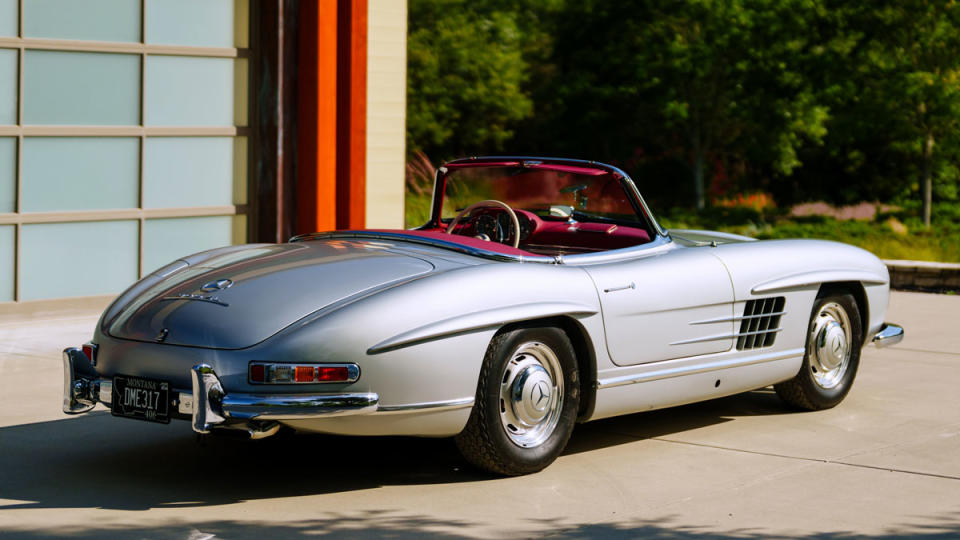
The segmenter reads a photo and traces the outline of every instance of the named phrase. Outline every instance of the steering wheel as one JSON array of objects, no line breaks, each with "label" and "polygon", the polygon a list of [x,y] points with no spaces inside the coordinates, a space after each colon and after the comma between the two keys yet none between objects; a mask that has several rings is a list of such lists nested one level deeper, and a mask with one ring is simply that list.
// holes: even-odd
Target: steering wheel
[{"label": "steering wheel", "polygon": [[453,234],[455,227],[463,217],[467,215],[475,209],[483,207],[494,207],[504,209],[510,215],[512,224],[514,228],[514,235],[512,247],[517,248],[519,244],[520,234],[520,228],[519,221],[515,212],[509,205],[497,200],[484,200],[472,204],[458,213],[450,223],[446,230],[447,234]]}]

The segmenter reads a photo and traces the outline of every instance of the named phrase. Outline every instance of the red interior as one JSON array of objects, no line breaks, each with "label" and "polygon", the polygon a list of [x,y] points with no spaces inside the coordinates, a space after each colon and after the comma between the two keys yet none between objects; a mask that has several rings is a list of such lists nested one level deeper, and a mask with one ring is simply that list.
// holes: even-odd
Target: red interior
[{"label": "red interior", "polygon": [[383,232],[398,233],[406,235],[427,238],[431,238],[460,244],[466,246],[499,253],[530,256],[535,254],[530,252],[507,245],[496,242],[481,240],[470,236],[466,236],[458,234],[448,234],[442,229],[418,230],[404,230],[375,230],[370,232]]},{"label": "red interior", "polygon": [[382,230],[382,232],[398,233],[425,238],[433,238],[493,252],[514,255],[528,255],[543,254],[544,250],[565,253],[589,252],[623,248],[646,243],[650,241],[649,233],[642,229],[613,224],[584,222],[571,224],[565,221],[546,221],[529,212],[520,211],[531,221],[531,233],[520,245],[536,246],[536,253],[497,242],[478,239],[473,237],[472,225],[468,220],[458,225],[456,234],[447,234],[443,228],[436,228],[424,230]]}]

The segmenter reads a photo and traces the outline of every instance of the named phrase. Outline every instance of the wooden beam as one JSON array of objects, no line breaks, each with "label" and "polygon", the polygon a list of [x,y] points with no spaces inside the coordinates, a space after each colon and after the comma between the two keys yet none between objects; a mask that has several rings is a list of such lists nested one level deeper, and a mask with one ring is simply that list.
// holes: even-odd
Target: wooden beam
[{"label": "wooden beam", "polygon": [[356,229],[365,227],[366,193],[366,136],[367,44],[368,0],[340,0],[340,10],[338,22],[339,36],[337,100],[337,217],[336,224],[338,229]]},{"label": "wooden beam", "polygon": [[337,153],[337,18],[338,8],[336,0],[321,0],[316,2],[305,2],[300,5],[298,76],[297,174],[297,209],[296,234],[336,229]]}]

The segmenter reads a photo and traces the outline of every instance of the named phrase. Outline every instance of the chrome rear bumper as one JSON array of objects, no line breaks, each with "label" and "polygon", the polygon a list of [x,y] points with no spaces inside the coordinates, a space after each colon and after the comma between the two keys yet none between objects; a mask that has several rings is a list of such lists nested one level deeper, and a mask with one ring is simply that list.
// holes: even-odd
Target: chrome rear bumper
[{"label": "chrome rear bumper", "polygon": [[372,413],[378,409],[379,397],[376,393],[317,394],[262,395],[258,394],[226,394],[218,377],[210,365],[200,364],[192,367],[192,423],[194,431],[207,434],[211,428],[225,422],[227,418],[244,421],[251,420],[285,420],[332,417]]},{"label": "chrome rear bumper", "polygon": [[901,342],[904,337],[904,329],[898,325],[888,323],[884,323],[880,330],[873,338],[872,342],[878,347],[887,347]]},{"label": "chrome rear bumper", "polygon": [[[379,396],[375,393],[302,394],[267,395],[255,394],[226,393],[217,375],[209,365],[199,364],[191,369],[192,387],[190,391],[175,392],[176,399],[173,404],[180,414],[191,416],[193,430],[199,433],[208,433],[213,428],[221,425],[225,427],[245,424],[251,422],[319,418],[373,413],[378,410]],[[89,362],[80,348],[68,348],[63,351],[64,374],[63,411],[68,414],[79,414],[91,411],[99,402],[109,406],[112,398],[112,379],[91,377],[79,374],[77,367]]]}]

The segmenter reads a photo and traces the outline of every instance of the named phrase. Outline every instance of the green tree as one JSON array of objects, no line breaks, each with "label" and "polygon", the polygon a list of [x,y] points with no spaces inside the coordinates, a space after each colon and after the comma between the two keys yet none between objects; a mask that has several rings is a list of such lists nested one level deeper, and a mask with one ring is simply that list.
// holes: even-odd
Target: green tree
[{"label": "green tree", "polygon": [[956,157],[956,141],[954,135],[960,125],[960,5],[951,0],[899,0],[874,7],[873,18],[885,31],[882,38],[872,44],[870,58],[885,82],[891,114],[903,120],[905,138],[897,143],[908,155],[914,155],[919,161],[923,221],[926,227],[930,226],[935,171],[939,171],[956,185],[956,167],[942,157]]},{"label": "green tree", "polygon": [[705,207],[709,157],[733,156],[785,176],[801,165],[796,149],[823,138],[829,110],[818,102],[817,95],[803,74],[814,47],[807,36],[818,15],[815,2],[800,0],[696,0],[663,3],[586,1],[570,5],[564,16],[557,42],[561,72],[554,89],[568,122],[593,125],[583,133],[617,134],[622,140],[653,141],[663,148],[680,145],[690,157],[694,200],[697,208]]},{"label": "green tree", "polygon": [[410,156],[419,150],[437,159],[484,152],[500,151],[513,135],[516,123],[532,114],[533,104],[524,86],[529,74],[529,67],[524,57],[524,49],[532,37],[524,32],[516,14],[517,7],[505,2],[489,2],[481,5],[465,0],[411,0],[409,4],[408,65],[407,76],[407,148]]}]

